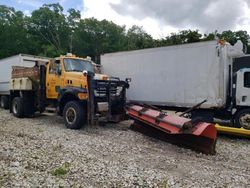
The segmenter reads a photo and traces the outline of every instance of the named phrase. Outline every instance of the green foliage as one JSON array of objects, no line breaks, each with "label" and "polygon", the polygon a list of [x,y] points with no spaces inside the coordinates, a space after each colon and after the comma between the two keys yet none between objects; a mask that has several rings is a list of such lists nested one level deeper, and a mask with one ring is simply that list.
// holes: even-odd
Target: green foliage
[{"label": "green foliage", "polygon": [[60,168],[55,169],[52,173],[52,175],[57,176],[62,176],[66,174],[67,174],[68,170],[60,167]]},{"label": "green foliage", "polygon": [[215,33],[210,33],[208,34],[204,34],[204,36],[202,40],[204,41],[208,41],[216,39],[215,38]]},{"label": "green foliage", "polygon": [[69,9],[68,12],[67,22],[69,27],[69,50],[72,54],[74,44],[73,42],[75,38],[75,34],[74,34],[77,27],[78,27],[78,23],[80,22],[81,16],[80,11],[78,10],[73,9]]},{"label": "green foliage", "polygon": [[158,184],[158,187],[163,188],[168,188],[168,180],[164,180]]},{"label": "green foliage", "polygon": [[28,46],[26,45],[27,35],[25,20],[22,12],[18,11],[14,11],[16,10],[14,8],[10,8],[3,5],[0,5],[0,50],[0,58],[6,57],[15,54],[19,53],[19,51],[24,51],[22,52],[26,53],[30,50],[28,50]]},{"label": "green foliage", "polygon": [[79,55],[84,56],[82,55],[87,55],[91,56],[94,60],[94,61],[98,63],[99,61],[100,54],[109,52],[113,52],[121,50],[123,50],[123,46],[125,37],[125,27],[122,27],[115,24],[106,20],[99,21],[94,18],[92,18],[88,19],[80,20],[78,26],[75,31],[74,36],[74,40],[75,48],[74,52]]},{"label": "green foliage", "polygon": [[142,27],[139,27],[135,25],[134,25],[128,30],[126,38],[127,46],[127,50],[133,50],[147,48],[154,47],[154,41],[152,37],[144,31]]},{"label": "green foliage", "polygon": [[191,30],[184,30],[177,33],[172,33],[164,39],[159,39],[161,40],[156,41],[156,45],[154,46],[159,46],[157,47],[164,46],[175,45],[188,43],[197,42],[202,40],[202,34],[200,34],[198,30],[193,31]]},{"label": "green foliage", "polygon": [[0,186],[4,186],[3,185],[5,181],[5,177],[4,176],[0,176]]},{"label": "green foliage", "polygon": [[55,176],[62,176],[67,174],[69,170],[70,164],[68,163],[64,163],[63,166],[60,167],[53,170],[52,170],[51,174]]},{"label": "green foliage", "polygon": [[[66,54],[69,38],[69,26],[63,13],[63,9],[58,3],[56,4],[46,4],[37,10],[33,11],[31,16],[29,20],[29,31],[40,44],[44,44],[42,46],[44,51],[43,51],[45,55],[60,55],[62,52]],[[51,50],[55,50],[52,54]],[[44,46],[47,46],[48,48],[44,48]]]},{"label": "green foliage", "polygon": [[248,44],[248,40],[250,37],[246,31],[235,31],[235,32],[228,30],[229,31],[224,31],[220,34],[218,34],[218,37],[222,39],[224,39],[228,42],[233,45],[238,41],[236,40],[241,40],[244,45],[245,49],[249,54],[250,52],[250,46]]},{"label": "green foliage", "polygon": [[143,28],[135,25],[127,30],[125,26],[120,26],[110,21],[104,20],[100,21],[94,18],[81,19],[80,11],[73,9],[69,9],[65,14],[62,6],[58,3],[53,4],[46,4],[32,12],[31,16],[26,16],[20,11],[16,11],[14,8],[0,5],[0,58],[6,57],[20,53],[24,53],[43,56],[54,57],[63,54],[67,52],[71,52],[79,56],[91,56],[95,62],[100,63],[100,54],[119,51],[132,50],[155,47],[174,45],[202,41],[206,41],[213,40],[217,37],[222,38],[234,45],[240,39],[244,44],[250,53],[250,47],[248,43],[249,34],[245,31],[224,31],[221,33],[214,33],[202,34],[197,30],[184,30],[177,33],[172,33],[168,36],[164,38],[156,40],[150,35],[143,30]]}]

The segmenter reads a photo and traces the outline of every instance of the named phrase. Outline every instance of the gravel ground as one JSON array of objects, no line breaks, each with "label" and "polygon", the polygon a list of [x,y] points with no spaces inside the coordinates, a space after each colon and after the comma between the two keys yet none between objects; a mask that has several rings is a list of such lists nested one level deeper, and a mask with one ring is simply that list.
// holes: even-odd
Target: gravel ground
[{"label": "gravel ground", "polygon": [[250,187],[250,140],[244,139],[225,137],[219,137],[217,143],[217,154],[213,156],[206,155],[194,152],[188,149],[183,149],[165,142],[160,141],[129,130],[129,122],[123,122],[119,124],[111,124],[104,126],[86,127],[80,130],[70,130],[65,128],[61,117],[50,115],[41,115],[32,119],[18,119],[14,117],[6,111],[0,109],[0,187],[7,187],[118,187],[233,187]]}]

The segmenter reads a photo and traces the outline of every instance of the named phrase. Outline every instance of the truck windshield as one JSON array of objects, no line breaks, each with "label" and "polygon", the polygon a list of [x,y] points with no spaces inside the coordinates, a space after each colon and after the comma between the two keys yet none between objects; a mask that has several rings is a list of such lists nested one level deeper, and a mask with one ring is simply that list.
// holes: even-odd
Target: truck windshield
[{"label": "truck windshield", "polygon": [[64,62],[65,71],[72,71],[81,72],[85,70],[89,72],[94,72],[94,69],[92,64],[88,61],[87,61],[80,59],[76,59],[66,58],[65,57]]}]

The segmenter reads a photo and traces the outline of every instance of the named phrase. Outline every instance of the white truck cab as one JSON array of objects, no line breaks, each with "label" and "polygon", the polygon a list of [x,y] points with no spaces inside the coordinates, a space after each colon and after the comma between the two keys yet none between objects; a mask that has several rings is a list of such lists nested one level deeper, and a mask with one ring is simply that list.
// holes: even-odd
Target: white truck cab
[{"label": "white truck cab", "polygon": [[237,71],[236,76],[236,105],[239,106],[250,106],[250,68],[244,68]]}]

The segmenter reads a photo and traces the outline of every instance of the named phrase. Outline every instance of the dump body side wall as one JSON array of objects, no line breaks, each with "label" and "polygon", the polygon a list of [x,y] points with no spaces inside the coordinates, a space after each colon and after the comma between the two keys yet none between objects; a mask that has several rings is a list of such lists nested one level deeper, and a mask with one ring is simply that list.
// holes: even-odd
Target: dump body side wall
[{"label": "dump body side wall", "polygon": [[14,56],[0,60],[0,95],[7,95],[9,94],[10,86],[11,74],[12,70],[12,66],[19,66],[32,67],[35,65],[35,61],[44,60],[46,59],[41,58],[36,58],[35,56],[25,55],[20,54],[15,56]]},{"label": "dump body side wall", "polygon": [[130,84],[130,88],[127,93],[127,99],[131,101],[144,102],[156,105],[186,107],[190,107],[206,99],[209,101],[202,105],[203,108],[211,108],[213,107],[220,108],[224,106],[226,102],[226,97],[228,77],[228,68],[226,60],[221,53],[225,53],[218,48],[216,41],[212,41],[210,42],[204,42],[174,46],[124,52],[105,54],[101,56],[101,63],[103,66],[104,73],[124,79],[128,77],[133,79]]}]

